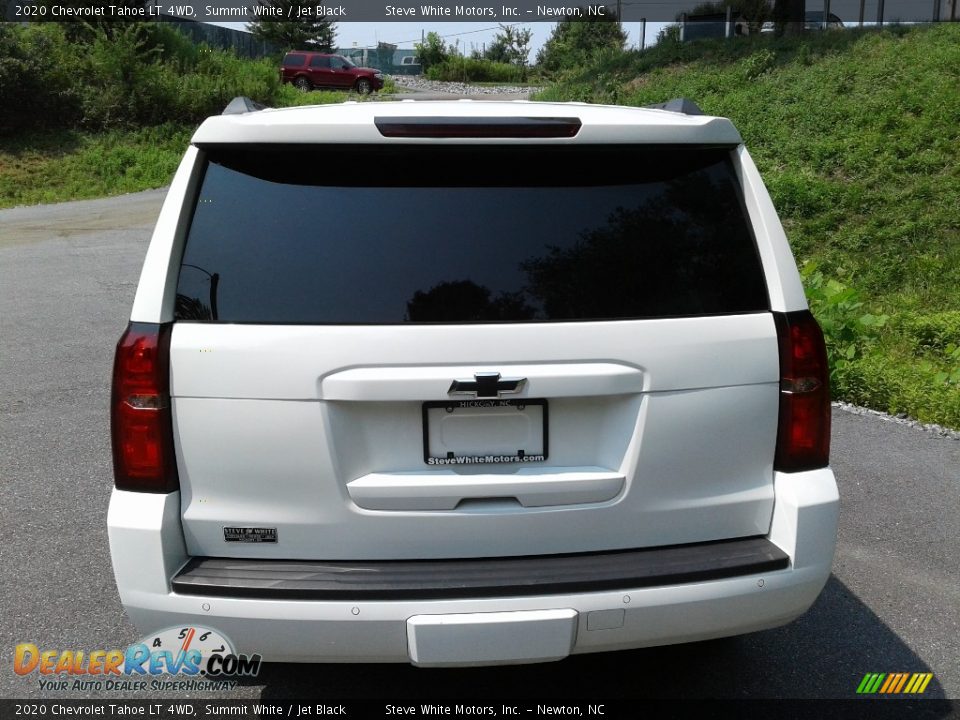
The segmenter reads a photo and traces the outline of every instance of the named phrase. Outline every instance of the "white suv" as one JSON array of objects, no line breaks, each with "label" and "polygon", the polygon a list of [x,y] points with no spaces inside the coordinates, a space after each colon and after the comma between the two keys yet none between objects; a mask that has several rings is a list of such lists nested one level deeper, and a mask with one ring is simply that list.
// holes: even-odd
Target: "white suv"
[{"label": "white suv", "polygon": [[547,103],[395,102],[264,110],[240,99],[198,128],[167,195],[146,258],[129,325],[116,350],[112,414],[115,480],[108,521],[114,572],[126,612],[144,632],[187,623],[219,629],[239,651],[278,661],[381,661],[433,666],[547,661],[579,653],[675,643],[749,632],[788,623],[811,606],[831,572],[839,498],[828,460],[830,410],[825,351],[780,222],[739,133],[727,119],[704,116],[688,101],[647,109]]}]

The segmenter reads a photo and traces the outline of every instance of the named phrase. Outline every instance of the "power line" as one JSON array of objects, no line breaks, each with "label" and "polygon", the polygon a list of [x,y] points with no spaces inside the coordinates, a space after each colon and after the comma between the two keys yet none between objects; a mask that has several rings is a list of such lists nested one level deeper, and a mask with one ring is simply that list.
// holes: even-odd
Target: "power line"
[{"label": "power line", "polygon": [[[491,27],[470,31],[466,31],[458,33],[451,33],[438,36],[442,39],[464,35],[474,34],[482,32],[487,32],[500,29],[500,25],[495,27]],[[419,38],[393,42],[389,43],[398,45],[411,42],[420,42]],[[513,27],[519,25],[528,24],[526,23],[512,23],[510,24],[504,24],[503,27]]]}]

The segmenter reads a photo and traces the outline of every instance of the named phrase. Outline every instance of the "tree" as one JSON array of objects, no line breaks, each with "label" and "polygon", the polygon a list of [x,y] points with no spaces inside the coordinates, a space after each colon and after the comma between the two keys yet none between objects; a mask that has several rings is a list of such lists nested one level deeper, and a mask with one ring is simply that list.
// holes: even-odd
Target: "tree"
[{"label": "tree", "polygon": [[376,58],[376,67],[386,72],[392,72],[394,64],[394,55],[397,48],[395,44],[386,43],[381,41],[377,43]]},{"label": "tree", "polygon": [[514,26],[500,24],[500,30],[484,54],[484,58],[494,62],[507,63],[523,67],[527,64],[530,50],[529,45],[533,32],[529,29],[521,29]]},{"label": "tree", "polygon": [[623,50],[627,38],[616,15],[603,6],[596,6],[592,9],[598,14],[590,14],[590,8],[585,9],[579,8],[580,12],[567,14],[555,27],[551,35],[537,55],[537,61],[544,70],[551,72],[582,65],[596,50],[604,48]]},{"label": "tree", "polygon": [[253,20],[248,24],[248,29],[259,40],[271,43],[277,47],[292,50],[311,50],[323,52],[333,52],[335,45],[335,23],[324,16],[318,17],[311,14],[298,15],[301,11],[305,13],[312,13],[316,7],[315,0],[258,0],[256,8],[262,14],[252,13]]},{"label": "tree", "polygon": [[415,43],[415,48],[421,64],[422,69],[425,73],[432,66],[441,64],[448,59],[451,54],[444,44],[442,39],[438,33],[434,32],[428,32],[423,43]]},{"label": "tree", "polygon": [[658,34],[655,44],[660,45],[665,45],[669,44],[678,45],[680,44],[680,26],[676,24],[672,24],[662,28]]},{"label": "tree", "polygon": [[485,59],[492,62],[503,63],[508,62],[508,48],[505,39],[502,35],[498,34],[490,44],[486,48],[482,54],[476,53],[477,59]]},{"label": "tree", "polygon": [[688,15],[697,15],[720,14],[725,13],[728,7],[732,9],[732,15],[735,20],[742,17],[748,24],[751,33],[759,32],[764,22],[770,19],[771,10],[769,0],[718,0],[713,2],[704,2],[694,8]]},{"label": "tree", "polygon": [[802,33],[804,29],[805,13],[805,0],[775,0],[773,11],[773,18],[776,25],[776,31],[778,35],[787,34],[797,34]]},{"label": "tree", "polygon": [[[115,35],[126,33],[129,25],[137,25],[141,28],[137,32],[142,35],[145,27],[153,23],[142,21],[122,21],[109,17],[92,17],[81,16],[76,20],[58,22],[64,28],[68,41],[89,44],[101,33],[112,39]],[[48,11],[45,17],[51,17],[53,7],[65,8],[70,10],[89,7],[96,4],[85,0],[37,0],[36,5],[46,7]],[[141,11],[151,4],[151,0],[119,0],[109,3],[116,13],[122,10]],[[0,21],[5,17],[0,11]]]}]

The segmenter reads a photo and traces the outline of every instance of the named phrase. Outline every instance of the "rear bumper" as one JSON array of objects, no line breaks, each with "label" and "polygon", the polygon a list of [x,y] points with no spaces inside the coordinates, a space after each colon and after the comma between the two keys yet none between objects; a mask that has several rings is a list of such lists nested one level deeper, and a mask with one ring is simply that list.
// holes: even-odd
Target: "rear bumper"
[{"label": "rear bumper", "polygon": [[764,573],[789,567],[789,557],[766,538],[747,538],[734,540],[638,550],[559,555],[451,560],[383,561],[375,562],[287,561],[193,557],[172,580],[172,590],[177,594],[277,600],[331,601],[473,599],[552,595],[674,585]]},{"label": "rear bumper", "polygon": [[[834,475],[828,470],[776,475],[775,508],[767,543],[771,562],[758,565],[743,564],[735,576],[665,574],[654,584],[632,572],[620,585],[607,579],[593,587],[553,584],[531,594],[494,595],[483,591],[470,596],[428,593],[429,598],[384,599],[359,593],[347,597],[328,594],[324,600],[289,596],[225,596],[222,588],[204,590],[200,582],[185,593],[172,591],[174,579],[190,575],[181,527],[179,494],[155,495],[113,491],[108,519],[112,561],[121,599],[130,618],[145,633],[174,625],[191,624],[217,629],[231,639],[239,653],[258,653],[271,661],[412,662],[422,665],[452,665],[555,660],[573,654],[687,642],[750,632],[785,624],[809,609],[829,577],[834,551],[839,503]],[[785,568],[780,551],[790,559]]]}]

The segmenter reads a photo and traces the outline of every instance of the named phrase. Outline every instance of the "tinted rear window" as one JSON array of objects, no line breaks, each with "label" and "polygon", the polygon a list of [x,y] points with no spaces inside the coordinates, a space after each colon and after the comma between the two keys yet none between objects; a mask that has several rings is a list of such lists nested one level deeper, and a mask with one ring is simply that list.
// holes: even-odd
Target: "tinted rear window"
[{"label": "tinted rear window", "polygon": [[207,147],[207,166],[187,238],[177,292],[176,318],[197,321],[331,324],[436,322],[577,321],[742,313],[768,309],[767,293],[754,241],[728,149],[607,147],[558,148],[415,146],[401,147]]},{"label": "tinted rear window", "polygon": [[282,61],[283,66],[290,67],[300,67],[305,65],[306,60],[306,56],[301,54],[287,54]]}]

